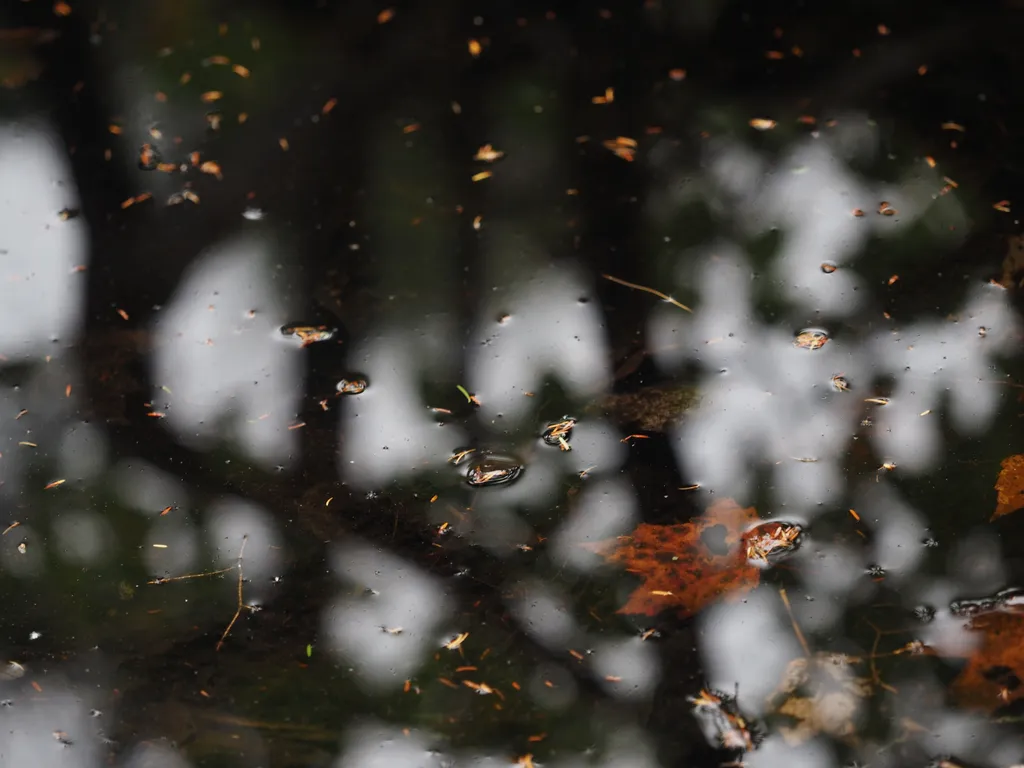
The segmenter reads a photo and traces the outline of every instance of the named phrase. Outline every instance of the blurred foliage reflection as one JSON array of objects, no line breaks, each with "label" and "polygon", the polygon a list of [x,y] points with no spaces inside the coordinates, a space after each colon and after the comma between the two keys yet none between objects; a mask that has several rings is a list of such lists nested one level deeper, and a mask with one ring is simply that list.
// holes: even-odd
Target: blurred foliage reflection
[{"label": "blurred foliage reflection", "polygon": [[1019,222],[1022,119],[1019,3],[826,3],[652,0],[591,6],[531,3],[153,2],[29,0],[0,12],[0,765],[271,766],[1000,766],[1024,763],[1022,578],[1024,247]]}]

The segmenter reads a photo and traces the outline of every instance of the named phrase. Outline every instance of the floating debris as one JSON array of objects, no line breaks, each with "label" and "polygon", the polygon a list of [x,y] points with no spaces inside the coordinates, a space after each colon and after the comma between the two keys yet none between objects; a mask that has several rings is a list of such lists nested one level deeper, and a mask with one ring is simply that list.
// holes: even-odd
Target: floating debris
[{"label": "floating debris", "polygon": [[457,390],[465,397],[468,402],[477,406],[481,404],[479,399],[474,395],[469,392],[465,387],[461,385],[456,385]]},{"label": "floating debris", "polygon": [[745,533],[747,560],[749,564],[762,567],[767,566],[781,555],[791,553],[797,548],[802,531],[801,525],[793,523],[770,522],[759,525]]},{"label": "floating debris", "polygon": [[735,697],[719,692],[701,689],[697,696],[690,696],[686,699],[693,705],[692,713],[698,721],[711,747],[742,752],[754,751],[761,739],[760,734],[754,731],[739,709]]},{"label": "floating debris", "polygon": [[837,265],[831,262],[825,262],[821,263],[820,268],[823,273],[828,274],[834,273],[838,269]]},{"label": "floating debris", "polygon": [[850,384],[843,374],[836,374],[831,377],[830,381],[833,388],[837,391],[843,392],[850,391]]},{"label": "floating debris", "polygon": [[11,681],[21,678],[25,673],[25,669],[20,663],[13,661],[9,661],[4,664],[0,665],[0,681]]},{"label": "floating debris", "polygon": [[316,326],[297,324],[289,324],[281,327],[280,331],[283,336],[290,337],[300,341],[301,347],[305,347],[315,343],[327,341],[333,339],[337,332],[337,328],[330,328],[324,325]]},{"label": "floating debris", "polygon": [[830,340],[829,335],[825,331],[817,329],[803,329],[796,337],[793,342],[794,346],[804,349],[815,350],[820,349]]},{"label": "floating debris", "polygon": [[576,424],[576,419],[565,416],[561,421],[550,424],[545,428],[542,434],[542,439],[546,444],[559,447],[563,450],[569,450],[568,441]]},{"label": "floating debris", "polygon": [[1000,610],[1019,610],[1024,601],[1024,590],[1018,587],[1011,587],[997,592],[994,596],[972,599],[964,599],[952,601],[949,607],[952,614],[959,617],[970,617],[985,612]]},{"label": "floating debris", "polygon": [[605,148],[612,152],[618,157],[628,162],[632,162],[635,158],[637,143],[635,139],[620,136],[610,140],[603,141],[602,143]]},{"label": "floating debris", "polygon": [[157,170],[163,161],[159,150],[154,147],[151,144],[147,143],[142,145],[139,151],[138,162],[138,169],[146,171]]},{"label": "floating debris", "polygon": [[470,486],[479,487],[498,485],[509,483],[518,478],[522,471],[522,465],[516,460],[510,457],[497,455],[485,455],[470,466],[466,474],[466,481]]},{"label": "floating debris", "polygon": [[491,144],[486,144],[479,148],[473,159],[477,161],[488,162],[493,162],[504,157],[504,152],[499,150],[495,150]]},{"label": "floating debris", "polygon": [[448,462],[455,466],[458,466],[466,461],[467,458],[476,452],[476,448],[470,448],[458,451],[449,457]]},{"label": "floating debris", "polygon": [[620,278],[607,274],[602,274],[603,278],[632,289],[649,293],[679,308],[692,313],[693,310],[687,306],[682,304],[670,296],[653,288],[626,281]]},{"label": "floating debris", "polygon": [[345,395],[354,395],[363,393],[368,385],[367,379],[361,378],[349,379],[343,378],[336,385],[337,393]]}]

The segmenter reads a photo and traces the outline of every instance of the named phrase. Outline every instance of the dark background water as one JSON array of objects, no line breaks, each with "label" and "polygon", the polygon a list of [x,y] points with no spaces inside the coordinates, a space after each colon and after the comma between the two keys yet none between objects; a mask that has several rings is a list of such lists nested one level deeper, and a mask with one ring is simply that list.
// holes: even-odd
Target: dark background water
[{"label": "dark background water", "polygon": [[[1013,765],[1024,758],[1014,702],[969,705],[948,689],[977,640],[949,605],[1021,584],[1020,523],[1012,514],[990,522],[1001,460],[1022,452],[1020,177],[1022,11],[1017,3],[535,3],[35,2],[8,3],[0,20],[0,528],[0,765],[207,766],[712,766],[739,759],[749,765]],[[763,573],[760,588],[683,614],[616,614],[639,581],[586,548],[648,524],[680,524],[727,498],[804,529],[798,549]],[[719,732],[739,710],[760,736],[756,750],[723,750]],[[508,483],[472,488],[465,474],[486,451],[498,456],[485,469],[522,468]],[[693,700],[704,687],[736,696],[705,733]],[[539,439],[545,424],[576,417],[567,452]],[[825,716],[793,735],[794,711],[808,702]],[[298,325],[328,332],[307,346],[281,329]],[[829,334],[820,350],[793,345],[805,328]],[[693,313],[604,276],[668,293]],[[341,378],[367,381],[361,394],[337,395]],[[817,671],[791,691],[794,660]],[[915,639],[935,654],[891,655]],[[448,459],[467,447],[478,451],[457,467]],[[477,159],[486,144],[503,156]]]}]

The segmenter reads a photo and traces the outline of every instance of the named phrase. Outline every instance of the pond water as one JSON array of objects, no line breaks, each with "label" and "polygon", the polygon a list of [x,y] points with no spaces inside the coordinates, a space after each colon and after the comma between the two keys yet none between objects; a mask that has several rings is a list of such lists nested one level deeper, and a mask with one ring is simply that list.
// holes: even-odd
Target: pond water
[{"label": "pond water", "polygon": [[892,3],[612,2],[599,6],[522,3],[155,2],[24,2],[0,11],[0,766],[429,768],[433,767],[994,766],[1024,765],[1024,556],[1024,265],[1019,2],[894,7]]}]

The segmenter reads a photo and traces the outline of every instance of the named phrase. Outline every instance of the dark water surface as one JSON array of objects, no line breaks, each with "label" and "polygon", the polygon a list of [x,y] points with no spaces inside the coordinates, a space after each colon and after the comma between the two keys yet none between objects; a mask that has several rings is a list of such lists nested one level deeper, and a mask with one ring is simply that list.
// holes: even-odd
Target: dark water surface
[{"label": "dark water surface", "polygon": [[1024,10],[1019,3],[767,2],[437,3],[30,1],[0,9],[0,766],[424,768],[438,766],[1000,766],[1023,763],[1024,510],[1024,367],[1022,363],[1024,104],[1020,84]]}]

